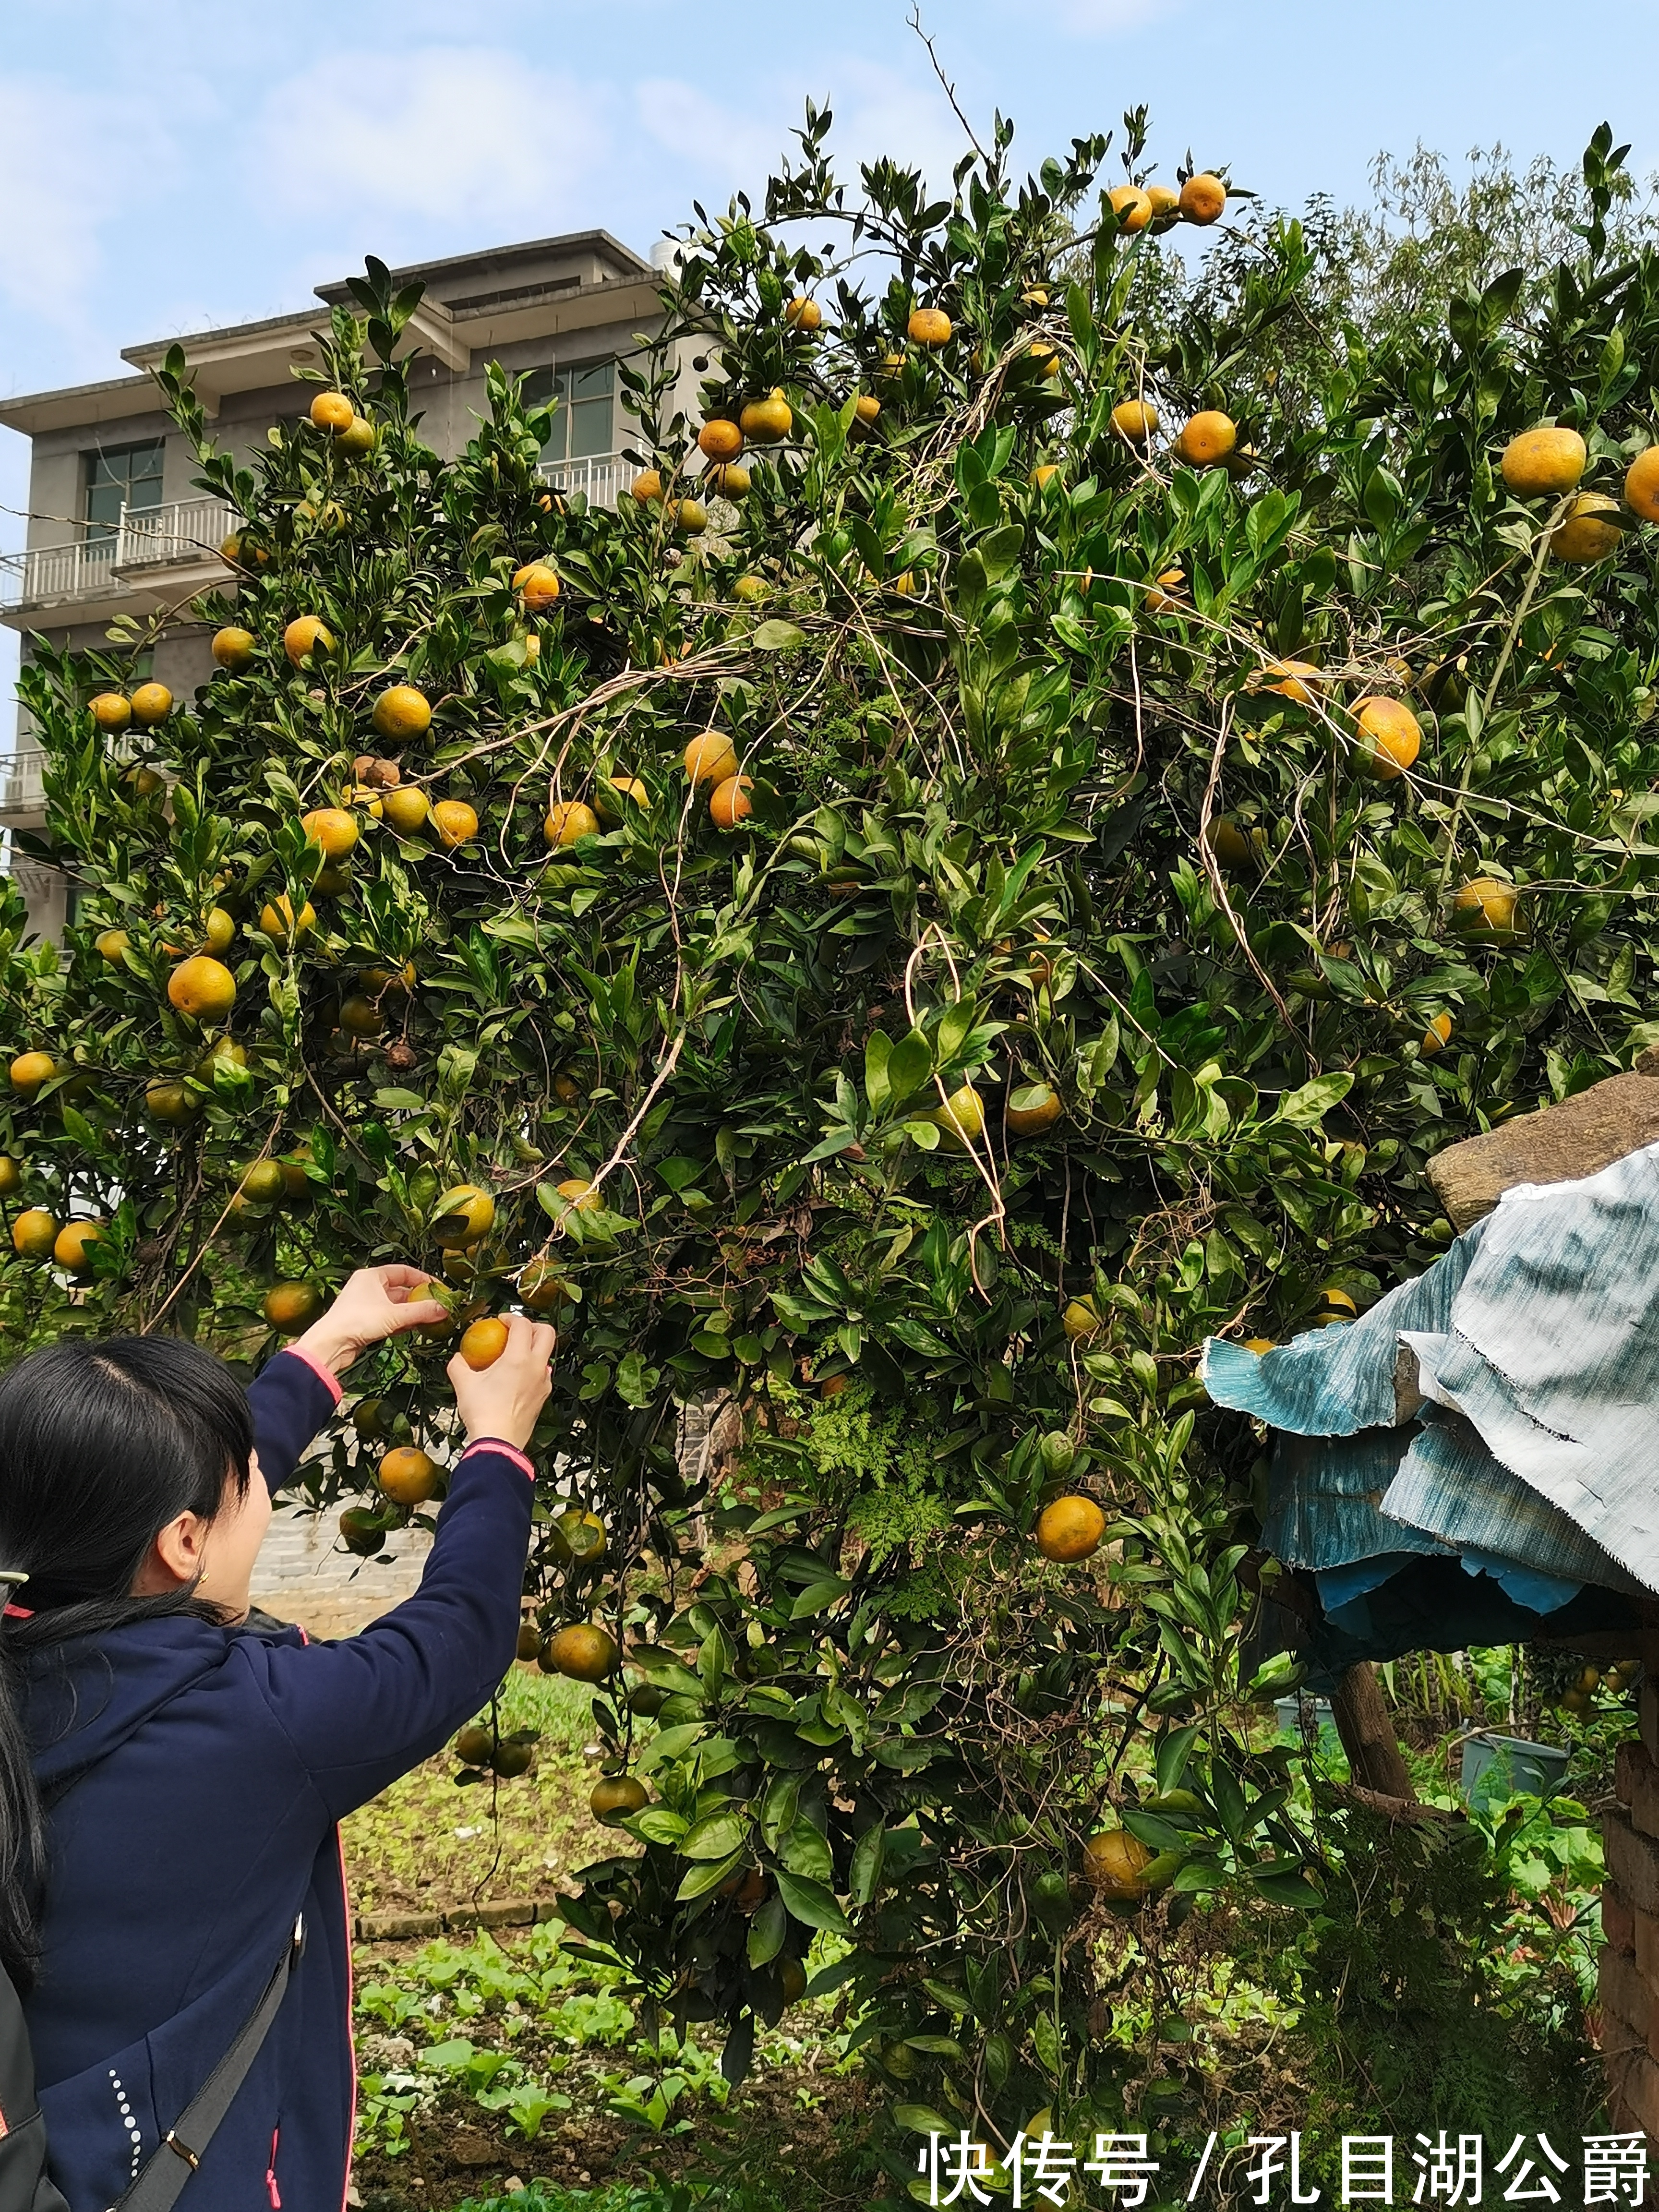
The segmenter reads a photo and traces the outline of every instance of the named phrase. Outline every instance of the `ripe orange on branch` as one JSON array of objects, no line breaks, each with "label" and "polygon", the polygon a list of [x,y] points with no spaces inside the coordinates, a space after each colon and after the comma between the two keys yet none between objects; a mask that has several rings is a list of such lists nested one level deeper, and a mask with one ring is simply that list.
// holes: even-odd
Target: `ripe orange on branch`
[{"label": "ripe orange on branch", "polygon": [[349,810],[336,807],[325,807],[309,811],[301,818],[301,826],[308,842],[319,848],[330,861],[343,859],[357,843],[361,833],[358,822]]},{"label": "ripe orange on branch", "polygon": [[1182,186],[1177,201],[1178,212],[1184,220],[1195,225],[1206,226],[1215,222],[1224,210],[1227,197],[1226,187],[1218,177],[1208,172],[1194,174]]},{"label": "ripe orange on branch", "polygon": [[411,1445],[395,1448],[382,1457],[376,1473],[380,1492],[394,1504],[407,1507],[425,1504],[435,1495],[441,1480],[440,1467],[422,1450]]},{"label": "ripe orange on branch", "polygon": [[1374,694],[1357,702],[1353,710],[1358,737],[1359,757],[1366,773],[1378,781],[1393,781],[1413,765],[1420,750],[1421,731],[1414,715],[1399,701]]},{"label": "ripe orange on branch", "polygon": [[749,796],[753,783],[747,775],[733,775],[718,784],[709,796],[710,817],[718,828],[730,830],[753,812],[752,803]]},{"label": "ripe orange on branch", "polygon": [[775,387],[767,397],[750,401],[739,412],[739,427],[744,439],[757,444],[778,443],[788,438],[793,428],[793,412],[781,388]]},{"label": "ripe orange on branch", "polygon": [[1589,565],[1606,557],[1618,549],[1622,537],[1619,502],[1606,494],[1589,492],[1578,494],[1549,540],[1553,556],[1571,565]]},{"label": "ripe orange on branch", "polygon": [[1107,1527],[1105,1513],[1093,1498],[1079,1495],[1069,1495],[1053,1500],[1039,1515],[1035,1532],[1037,1548],[1047,1559],[1069,1565],[1092,1555],[1098,1549]]},{"label": "ripe orange on branch", "polygon": [[173,696],[166,685],[151,680],[139,685],[131,695],[131,704],[132,719],[142,726],[154,726],[167,719],[173,708]]},{"label": "ripe orange on branch", "polygon": [[257,642],[252,633],[239,626],[231,625],[222,628],[216,633],[211,644],[212,655],[216,664],[231,673],[240,672],[250,665],[255,655]]},{"label": "ripe orange on branch", "polygon": [[209,955],[196,955],[182,962],[173,972],[167,982],[167,998],[176,1011],[200,1021],[221,1020],[232,1010],[236,996],[236,981],[232,971],[219,960]]},{"label": "ripe orange on branch", "polygon": [[321,1291],[312,1283],[298,1280],[278,1283],[268,1291],[263,1302],[263,1313],[269,1326],[282,1335],[299,1335],[320,1316],[326,1303]]},{"label": "ripe orange on branch", "polygon": [[620,1660],[620,1650],[611,1633],[598,1624],[586,1623],[562,1627],[548,1637],[543,1647],[539,1662],[544,1672],[562,1674],[571,1679],[592,1683],[601,1681],[615,1672]]},{"label": "ripe orange on branch", "polygon": [[1574,429],[1553,426],[1542,426],[1519,434],[1510,441],[1500,459],[1501,474],[1507,488],[1519,497],[1559,496],[1577,487],[1588,463],[1588,450],[1583,438]]},{"label": "ripe orange on branch", "polygon": [[339,391],[325,391],[316,393],[310,404],[309,418],[313,425],[335,436],[344,431],[355,419],[356,409],[349,397]]},{"label": "ripe orange on branch", "polygon": [[467,802],[447,799],[437,803],[431,810],[433,825],[441,844],[452,849],[465,843],[478,835],[479,821],[475,809]]},{"label": "ripe orange on branch", "polygon": [[372,722],[375,732],[388,742],[405,742],[425,733],[432,720],[432,708],[422,692],[410,684],[393,684],[380,695],[373,709]]},{"label": "ripe orange on branch", "polygon": [[38,1207],[27,1209],[19,1214],[12,1224],[11,1237],[14,1249],[21,1258],[31,1261],[46,1261],[52,1256],[60,1226],[48,1210]]},{"label": "ripe orange on branch", "polygon": [[288,624],[283,632],[283,646],[288,659],[298,669],[309,655],[331,653],[334,648],[335,640],[319,617],[306,615],[295,618]]},{"label": "ripe orange on branch", "polygon": [[1153,218],[1154,204],[1145,188],[1127,184],[1113,188],[1108,196],[1109,204],[1122,230],[1132,234],[1142,231]]},{"label": "ripe orange on branch", "polygon": [[498,1317],[485,1316],[471,1322],[463,1333],[459,1347],[459,1355],[470,1368],[480,1372],[494,1364],[506,1349],[509,1334],[507,1323]]},{"label": "ripe orange on branch", "polygon": [[690,740],[684,750],[684,768],[695,786],[722,784],[738,774],[738,759],[731,738],[720,731],[710,730]]},{"label": "ripe orange on branch", "polygon": [[1149,403],[1136,398],[1118,403],[1111,411],[1110,420],[1113,430],[1131,445],[1144,445],[1157,431],[1159,418],[1156,408]]},{"label": "ripe orange on branch", "polygon": [[716,416],[704,422],[698,432],[696,443],[700,451],[711,462],[720,463],[734,460],[744,447],[744,433],[736,422]]},{"label": "ripe orange on branch", "polygon": [[532,613],[544,612],[559,599],[562,589],[561,580],[551,566],[543,561],[533,561],[516,569],[512,580],[513,589],[520,593],[526,609]]},{"label": "ripe orange on branch", "polygon": [[544,839],[549,847],[558,848],[571,847],[582,837],[598,833],[601,827],[599,817],[592,807],[580,801],[565,800],[555,802],[550,809],[544,823]]},{"label": "ripe orange on branch", "polygon": [[1177,459],[1195,468],[1207,468],[1222,463],[1234,451],[1237,438],[1237,424],[1224,411],[1206,409],[1190,417],[1176,438],[1174,449]]},{"label": "ripe orange on branch", "polygon": [[908,319],[907,334],[913,343],[929,349],[939,349],[949,343],[953,334],[951,318],[943,310],[934,307],[919,307],[912,311]]},{"label": "ripe orange on branch", "polygon": [[1638,456],[1626,472],[1624,483],[1624,501],[1632,513],[1647,522],[1659,522],[1659,446],[1651,446]]}]

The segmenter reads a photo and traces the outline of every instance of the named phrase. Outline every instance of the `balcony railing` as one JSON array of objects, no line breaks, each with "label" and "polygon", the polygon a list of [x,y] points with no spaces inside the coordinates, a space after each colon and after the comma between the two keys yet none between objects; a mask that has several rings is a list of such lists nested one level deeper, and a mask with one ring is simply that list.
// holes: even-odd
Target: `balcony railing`
[{"label": "balcony railing", "polygon": [[43,772],[46,754],[41,747],[21,744],[9,757],[0,758],[0,824],[43,818],[45,805]]},{"label": "balcony railing", "polygon": [[160,507],[123,510],[114,530],[100,538],[86,538],[0,557],[0,607],[20,608],[118,596],[128,580],[136,582],[160,567],[209,562],[234,526],[233,511],[219,499],[203,497]]},{"label": "balcony railing", "polygon": [[639,473],[637,466],[619,453],[615,453],[542,463],[538,472],[543,483],[563,493],[584,493],[590,506],[615,507]]}]

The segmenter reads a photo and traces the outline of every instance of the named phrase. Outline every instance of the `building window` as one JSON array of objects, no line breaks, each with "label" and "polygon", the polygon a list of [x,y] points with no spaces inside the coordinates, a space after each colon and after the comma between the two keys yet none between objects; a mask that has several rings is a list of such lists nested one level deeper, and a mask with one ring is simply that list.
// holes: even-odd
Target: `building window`
[{"label": "building window", "polygon": [[161,502],[164,441],[84,453],[84,519],[88,543],[112,539],[124,507],[135,510],[156,508]]},{"label": "building window", "polygon": [[550,439],[542,450],[543,462],[553,465],[612,453],[615,362],[609,361],[535,371],[525,380],[524,396],[526,405],[539,406],[556,403]]}]

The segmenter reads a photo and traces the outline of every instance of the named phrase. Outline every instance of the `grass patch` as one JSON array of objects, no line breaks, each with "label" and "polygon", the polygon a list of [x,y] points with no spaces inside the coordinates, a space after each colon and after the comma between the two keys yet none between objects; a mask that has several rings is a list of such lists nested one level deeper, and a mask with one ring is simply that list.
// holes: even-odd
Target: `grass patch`
[{"label": "grass patch", "polygon": [[515,1665],[499,1694],[497,1725],[503,1735],[526,1727],[540,1730],[535,1765],[526,1776],[459,1789],[454,1780],[459,1764],[448,1748],[404,1777],[342,1824],[347,1867],[355,1906],[364,1913],[394,1909],[440,1911],[497,1899],[550,1895],[573,1869],[630,1846],[627,1839],[592,1821],[586,1801],[597,1772],[580,1755],[592,1734],[590,1688],[526,1665]]}]

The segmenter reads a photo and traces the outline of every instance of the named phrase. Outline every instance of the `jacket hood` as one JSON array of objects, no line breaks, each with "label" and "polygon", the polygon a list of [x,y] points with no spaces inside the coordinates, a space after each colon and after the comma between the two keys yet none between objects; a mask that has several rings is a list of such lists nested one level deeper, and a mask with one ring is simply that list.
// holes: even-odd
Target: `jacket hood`
[{"label": "jacket hood", "polygon": [[21,1711],[36,1778],[48,1802],[116,1750],[167,1705],[225,1664],[240,1633],[188,1614],[140,1620],[115,1630],[46,1646],[25,1655]]}]

